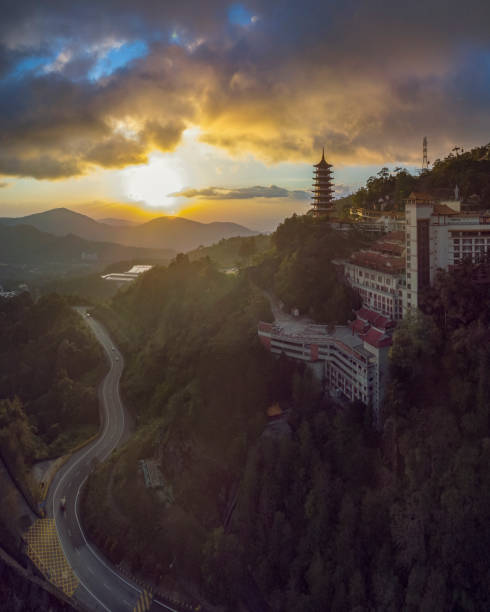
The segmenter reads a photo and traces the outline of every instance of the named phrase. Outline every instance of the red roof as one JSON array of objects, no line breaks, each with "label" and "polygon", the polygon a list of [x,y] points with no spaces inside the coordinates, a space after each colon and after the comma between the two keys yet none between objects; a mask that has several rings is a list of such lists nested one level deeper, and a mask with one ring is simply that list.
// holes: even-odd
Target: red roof
[{"label": "red roof", "polygon": [[366,332],[368,327],[368,323],[367,325],[363,320],[357,319],[350,323],[350,326],[354,333],[361,334]]},{"label": "red roof", "polygon": [[394,322],[390,319],[380,314],[364,307],[356,311],[357,318],[368,322],[376,328],[380,330],[385,330],[394,326]]},{"label": "red roof", "polygon": [[401,257],[383,255],[383,254],[373,251],[359,251],[352,254],[350,258],[352,262],[362,266],[385,272],[396,273],[401,273],[405,268],[405,259]]},{"label": "red roof", "polygon": [[411,192],[407,199],[407,200],[426,201],[433,202],[435,198],[431,195],[427,193],[421,192]]},{"label": "red roof", "polygon": [[400,242],[404,243],[405,239],[405,233],[402,231],[394,231],[385,235],[382,239],[382,241],[387,242]]},{"label": "red roof", "polygon": [[373,346],[379,348],[387,346],[390,346],[392,342],[391,337],[387,336],[384,333],[372,328],[362,336],[362,340]]},{"label": "red roof", "polygon": [[459,214],[459,213],[450,207],[445,204],[435,204],[434,206],[433,215],[455,215]]},{"label": "red roof", "polygon": [[319,163],[315,164],[314,165],[315,168],[332,168],[332,165],[325,161],[324,148],[322,151],[322,157]]},{"label": "red roof", "polygon": [[373,323],[376,318],[380,316],[379,314],[366,308],[363,307],[356,311],[356,314],[358,318],[368,322]]},{"label": "red roof", "polygon": [[379,241],[372,245],[372,250],[379,252],[387,253],[393,255],[397,255],[399,256],[403,254],[405,247],[405,245],[392,242],[385,242]]}]

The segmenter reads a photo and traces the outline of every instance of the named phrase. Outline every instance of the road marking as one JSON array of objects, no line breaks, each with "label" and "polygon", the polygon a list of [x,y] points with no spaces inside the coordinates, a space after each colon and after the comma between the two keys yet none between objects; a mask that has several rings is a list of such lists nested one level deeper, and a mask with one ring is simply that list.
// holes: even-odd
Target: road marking
[{"label": "road marking", "polygon": [[136,605],[133,609],[133,612],[146,612],[150,609],[152,602],[152,593],[144,589],[143,590],[138,600]]},{"label": "road marking", "polygon": [[27,553],[34,563],[49,581],[61,590],[70,598],[78,586],[79,582],[68,561],[65,555],[57,535],[54,519],[37,519],[30,527],[25,535],[25,539],[27,543]]},{"label": "road marking", "polygon": [[68,532],[70,539],[72,535],[72,533],[70,529],[69,529],[68,528]]},{"label": "road marking", "polygon": [[179,612],[174,608],[172,608],[167,605],[164,603],[158,600],[154,599],[153,602],[154,603],[166,609],[166,610],[170,610],[172,612]]},{"label": "road marking", "polygon": [[[108,402],[104,401],[102,405],[103,409],[101,417],[102,429],[96,441],[85,450],[72,464],[68,463],[65,471],[59,479],[53,495],[52,511],[55,518],[57,517],[55,502],[58,490],[69,474],[80,474],[80,470],[74,471],[91,452],[97,457],[100,447],[104,448],[107,443],[106,437],[111,429],[112,413]],[[126,416],[120,395],[119,383],[123,363],[121,360],[121,368],[115,368],[112,363],[109,372],[103,382],[102,395],[104,400],[104,389],[110,384],[109,377],[111,373],[115,375],[113,383],[115,388],[114,399],[121,413],[120,421],[121,425],[118,429],[116,446],[122,440],[126,426]],[[79,492],[87,478],[86,476],[78,487],[75,503],[75,515],[80,532],[87,547],[95,558],[120,580],[137,592],[141,594],[141,589],[126,580],[103,561],[89,544],[81,526],[77,510]],[[104,345],[104,332],[98,329],[95,321],[84,319],[94,331],[99,342]],[[111,612],[107,606],[80,580],[83,587],[104,610]],[[62,549],[64,550],[63,542],[59,534],[58,527],[55,519],[54,523]],[[113,449],[106,453],[102,453],[101,462],[109,456]],[[174,612],[178,612],[160,602],[163,607]]]},{"label": "road marking", "polygon": [[94,571],[93,570],[89,565],[88,570],[91,574],[94,574]]}]

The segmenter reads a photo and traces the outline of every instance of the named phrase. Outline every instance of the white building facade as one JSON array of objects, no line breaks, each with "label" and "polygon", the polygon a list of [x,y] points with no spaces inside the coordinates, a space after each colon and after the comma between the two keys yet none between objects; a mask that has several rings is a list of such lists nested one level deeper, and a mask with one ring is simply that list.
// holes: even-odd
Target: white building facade
[{"label": "white building facade", "polygon": [[475,264],[485,258],[490,252],[490,215],[482,211],[461,212],[461,201],[450,201],[437,204],[430,195],[419,193],[412,193],[407,200],[406,207],[406,286],[403,292],[403,315],[420,304],[421,294],[434,282],[438,269],[447,271],[460,264],[467,258]]},{"label": "white building facade", "polygon": [[336,262],[341,268],[345,279],[359,294],[365,307],[395,321],[402,319],[402,291],[405,285],[405,231],[401,232],[393,232],[376,241],[369,249],[364,249],[353,253],[348,260],[340,260]]},{"label": "white building facade", "polygon": [[272,353],[278,355],[283,354],[308,365],[316,376],[325,386],[331,392],[350,401],[358,400],[372,407],[375,425],[379,424],[379,412],[388,376],[388,354],[391,343],[391,333],[392,325],[385,318],[361,308],[357,319],[349,326],[339,326],[331,327],[305,322],[303,326],[296,325],[291,331],[285,324],[260,322],[258,330],[258,335],[263,345]]}]

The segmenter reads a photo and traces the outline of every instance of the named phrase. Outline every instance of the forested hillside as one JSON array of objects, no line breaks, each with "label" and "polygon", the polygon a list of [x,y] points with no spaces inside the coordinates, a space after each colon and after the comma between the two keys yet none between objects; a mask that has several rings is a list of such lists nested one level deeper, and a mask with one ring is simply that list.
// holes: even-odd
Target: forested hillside
[{"label": "forested hillside", "polygon": [[460,195],[464,200],[472,199],[472,205],[477,208],[490,208],[490,144],[485,146],[477,147],[465,152],[457,148],[443,159],[436,159],[430,169],[422,171],[419,175],[413,175],[403,168],[397,168],[391,172],[386,168],[382,168],[377,175],[369,178],[365,187],[360,188],[352,197],[354,206],[373,209],[378,209],[382,206],[384,210],[404,210],[404,201],[412,191],[417,191],[433,193],[444,199],[453,197],[455,187],[458,186]]},{"label": "forested hillside", "polygon": [[[288,396],[292,366],[275,362],[261,347],[256,334],[257,321],[271,317],[267,300],[245,277],[222,274],[208,259],[190,262],[186,256],[180,256],[167,268],[155,268],[114,298],[109,307],[97,309],[93,314],[106,323],[125,353],[126,365],[123,387],[124,397],[139,427],[137,434],[127,446],[89,479],[84,504],[84,516],[91,535],[117,563],[124,561],[135,571],[141,571],[154,580],[170,572],[169,565],[174,557],[176,568],[200,581],[206,542],[223,520],[244,466],[248,450],[264,427],[266,408],[274,401]],[[165,487],[161,491],[146,490],[138,461],[150,458],[156,460],[162,471]]]},{"label": "forested hillside", "polygon": [[206,247],[200,247],[188,253],[189,259],[192,261],[208,257],[222,269],[241,268],[251,264],[255,257],[264,251],[270,249],[270,237],[266,235],[259,235],[247,237],[235,237],[221,240],[213,245]]},{"label": "forested hillside", "polygon": [[259,286],[271,291],[284,302],[287,309],[298,308],[302,314],[306,314],[323,323],[344,323],[355,317],[352,311],[361,305],[356,293],[341,280],[338,270],[333,262],[337,259],[348,256],[352,252],[366,244],[373,239],[358,231],[343,233],[332,229],[327,218],[315,218],[311,216],[293,216],[284,221],[271,236],[272,248],[267,252],[258,256],[246,272]]},{"label": "forested hillside", "polygon": [[[255,581],[273,610],[489,610],[490,604],[487,552],[490,545],[490,384],[489,287],[471,283],[472,269],[439,276],[422,314],[405,319],[397,328],[392,351],[392,379],[383,411],[383,429],[372,431],[370,410],[360,404],[338,406],[325,398],[308,372],[284,359],[276,360],[257,343],[256,326],[258,319],[271,320],[268,304],[260,287],[273,290],[287,303],[326,321],[347,320],[357,300],[336,277],[332,258],[344,256],[367,239],[353,233],[348,240],[318,219],[292,217],[272,237],[272,247],[236,276],[224,275],[207,259],[191,262],[181,255],[167,268],[155,268],[95,313],[107,323],[124,351],[127,362],[123,390],[139,429],[131,442],[91,475],[85,492],[84,515],[90,534],[112,560],[157,582],[190,577],[209,599],[233,611]],[[146,489],[139,460],[152,459],[160,466],[164,483],[159,489]],[[276,401],[287,411],[280,428],[268,426],[264,410]]]},{"label": "forested hillside", "polygon": [[30,476],[30,467],[34,461],[59,456],[96,431],[98,426],[98,407],[96,385],[105,367],[101,349],[79,316],[64,299],[56,295],[46,296],[34,303],[27,292],[12,299],[0,299],[0,336],[2,340],[0,347],[0,454],[28,496],[35,497],[36,489]]},{"label": "forested hillside", "polygon": [[405,319],[396,330],[392,354],[392,380],[384,410],[384,430],[378,434],[370,430],[364,409],[359,404],[339,410],[313,393],[309,384],[296,385],[290,419],[292,434],[278,439],[267,438],[250,452],[231,533],[218,532],[213,583],[218,598],[235,605],[232,586],[249,566],[276,611],[359,610],[489,610],[490,602],[488,551],[490,544],[490,380],[489,287],[473,285],[469,268],[454,275],[441,274],[433,292],[429,313]]}]

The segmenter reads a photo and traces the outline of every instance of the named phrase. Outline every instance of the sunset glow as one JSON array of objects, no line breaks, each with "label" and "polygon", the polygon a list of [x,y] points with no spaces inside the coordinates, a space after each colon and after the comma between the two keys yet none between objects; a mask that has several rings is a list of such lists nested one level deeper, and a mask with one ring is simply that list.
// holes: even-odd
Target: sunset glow
[{"label": "sunset glow", "polygon": [[170,195],[181,190],[185,183],[184,172],[175,161],[169,160],[163,155],[159,154],[151,156],[149,162],[145,165],[128,168],[123,171],[123,184],[126,196],[131,200],[141,202],[150,207],[165,209],[170,209],[175,206],[176,199]]},{"label": "sunset glow", "polygon": [[[285,189],[283,215],[275,198],[273,216],[267,203],[241,197],[240,210],[233,203],[227,211],[215,198],[206,204],[206,217],[248,218],[248,224],[265,227],[304,207],[304,198],[295,198],[292,192],[308,192],[311,186],[311,164],[316,162],[323,145],[333,166],[337,196],[352,193],[383,166],[420,168],[422,136],[428,137],[431,160],[445,156],[456,145],[466,148],[479,144],[490,131],[488,73],[488,8],[475,1],[470,8],[454,2],[431,2],[431,10],[384,1],[368,3],[285,3],[280,10],[269,2],[236,3],[213,0],[204,12],[187,3],[169,4],[148,0],[140,5],[91,3],[80,5],[36,4],[36,11],[28,10],[29,2],[3,11],[0,38],[0,215],[64,205],[81,207],[90,202],[117,202],[166,213],[204,207],[203,190],[211,188],[238,189],[276,186]],[[183,191],[200,196],[168,196]]]}]

